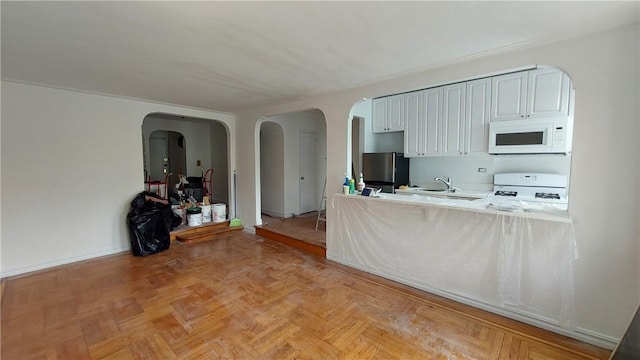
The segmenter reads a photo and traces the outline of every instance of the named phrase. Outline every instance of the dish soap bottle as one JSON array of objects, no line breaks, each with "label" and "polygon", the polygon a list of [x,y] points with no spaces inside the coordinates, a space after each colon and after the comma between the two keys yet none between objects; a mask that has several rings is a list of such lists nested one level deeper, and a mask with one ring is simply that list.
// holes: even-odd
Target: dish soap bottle
[{"label": "dish soap bottle", "polygon": [[350,179],[349,182],[349,194],[355,194],[355,181],[354,179]]},{"label": "dish soap bottle", "polygon": [[359,180],[357,184],[357,189],[360,193],[361,192],[364,190],[365,186],[365,184],[363,180],[363,173],[360,173]]}]

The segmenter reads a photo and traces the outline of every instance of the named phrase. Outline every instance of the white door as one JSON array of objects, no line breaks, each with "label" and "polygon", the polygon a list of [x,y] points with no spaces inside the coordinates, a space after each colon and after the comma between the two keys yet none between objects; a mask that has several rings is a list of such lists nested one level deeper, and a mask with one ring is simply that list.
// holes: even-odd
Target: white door
[{"label": "white door", "polygon": [[150,138],[149,141],[150,170],[150,176],[152,181],[163,181],[165,174],[168,169],[168,144],[166,138]]},{"label": "white door", "polygon": [[310,132],[299,132],[299,213],[304,213],[317,210],[318,203],[317,184],[317,152],[316,148],[317,140],[317,134]]}]

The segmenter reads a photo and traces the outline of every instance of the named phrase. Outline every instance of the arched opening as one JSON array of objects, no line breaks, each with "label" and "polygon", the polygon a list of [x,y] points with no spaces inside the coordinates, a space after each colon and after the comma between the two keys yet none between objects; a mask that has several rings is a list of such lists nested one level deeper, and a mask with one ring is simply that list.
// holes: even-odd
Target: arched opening
[{"label": "arched opening", "polygon": [[[293,236],[302,236],[301,240],[325,243],[324,224],[315,231],[318,209],[322,204],[323,193],[326,176],[326,121],[322,112],[315,109],[265,117],[257,125],[257,144],[259,164],[256,169],[260,172],[258,188],[259,194],[257,207],[258,211],[256,223],[265,226],[282,225],[286,222],[286,228],[277,229]],[[288,226],[297,221],[305,228]]]},{"label": "arched opening", "polygon": [[[211,203],[224,203],[228,205],[230,200],[229,178],[228,131],[225,125],[218,121],[170,114],[152,113],[144,118],[142,126],[144,167],[146,176],[145,181],[149,180],[156,181],[160,176],[169,175],[167,181],[168,197],[177,194],[175,186],[179,181],[178,175],[182,173],[185,177],[197,179],[205,178],[202,187],[202,192],[198,191],[192,192],[198,195],[208,193]],[[163,138],[166,138],[168,143],[175,142],[175,152],[167,151],[167,157],[155,154],[155,149],[163,146]]]},{"label": "arched opening", "polygon": [[[540,180],[537,192],[520,191],[522,201],[550,204],[566,210],[569,199],[575,93],[570,75],[556,67],[539,65],[534,67],[521,68],[516,71],[505,69],[503,74],[480,75],[463,81],[452,79],[451,84],[425,85],[423,89],[385,95],[374,99],[363,99],[354,104],[351,111],[346,159],[351,176],[356,177],[363,171],[366,184],[371,172],[367,173],[364,157],[374,158],[368,153],[402,153],[409,165],[408,181],[394,184],[430,189],[440,189],[442,185],[435,178],[449,178],[456,189],[493,194],[495,185],[495,177],[516,179],[506,185],[512,188],[521,187],[531,176],[522,181],[511,174],[527,173]],[[498,131],[504,139],[503,149],[496,152]],[[404,125],[395,127],[379,125],[385,121]],[[551,180],[553,185],[545,186]]]},{"label": "arched opening", "polygon": [[285,190],[284,147],[284,133],[282,128],[278,123],[267,121],[261,124],[260,133],[260,165],[261,203],[261,212],[270,216],[284,218],[285,217],[285,207],[284,194]]}]

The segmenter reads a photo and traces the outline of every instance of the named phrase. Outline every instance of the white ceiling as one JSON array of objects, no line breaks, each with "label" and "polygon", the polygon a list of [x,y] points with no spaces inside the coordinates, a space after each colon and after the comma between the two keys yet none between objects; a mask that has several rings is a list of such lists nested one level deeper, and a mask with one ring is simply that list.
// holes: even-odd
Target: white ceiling
[{"label": "white ceiling", "polygon": [[231,112],[244,107],[283,102],[310,95],[346,89],[488,53],[560,40],[639,21],[639,2],[238,2],[15,2],[1,1],[1,67],[3,80],[13,80]]}]

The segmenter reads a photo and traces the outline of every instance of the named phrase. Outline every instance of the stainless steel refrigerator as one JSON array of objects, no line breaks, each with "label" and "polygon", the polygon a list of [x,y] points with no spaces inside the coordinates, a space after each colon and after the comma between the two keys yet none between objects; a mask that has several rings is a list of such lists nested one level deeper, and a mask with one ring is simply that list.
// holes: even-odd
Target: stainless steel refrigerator
[{"label": "stainless steel refrigerator", "polygon": [[362,166],[364,181],[367,187],[380,188],[386,193],[394,193],[397,188],[401,185],[409,185],[409,158],[405,158],[402,153],[392,152],[385,152],[383,153],[364,153]]}]

